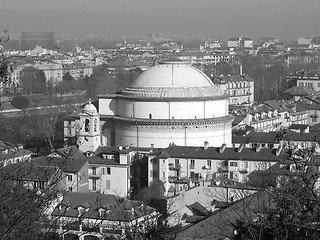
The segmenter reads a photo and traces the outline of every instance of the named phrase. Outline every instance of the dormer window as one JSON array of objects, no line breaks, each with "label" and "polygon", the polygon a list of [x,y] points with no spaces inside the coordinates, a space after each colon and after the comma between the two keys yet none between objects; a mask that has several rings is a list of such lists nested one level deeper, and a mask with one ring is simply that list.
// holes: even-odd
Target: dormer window
[{"label": "dormer window", "polygon": [[105,209],[101,208],[97,211],[99,212],[99,216],[102,217],[105,215]]},{"label": "dormer window", "polygon": [[62,205],[59,205],[59,210],[60,214],[62,214],[66,213],[66,211],[71,207],[69,207],[64,204],[60,204]]},{"label": "dormer window", "polygon": [[110,212],[110,209],[106,208],[99,208],[98,213],[99,211],[99,216],[102,217],[103,217]]},{"label": "dormer window", "polygon": [[132,215],[135,213],[134,207],[133,207],[129,210]]},{"label": "dormer window", "polygon": [[78,210],[78,217],[80,217],[84,215],[89,209],[89,207],[80,206],[76,209]]},{"label": "dormer window", "polygon": [[82,216],[85,212],[85,209],[82,207],[78,207],[77,211],[78,209],[78,217]]}]

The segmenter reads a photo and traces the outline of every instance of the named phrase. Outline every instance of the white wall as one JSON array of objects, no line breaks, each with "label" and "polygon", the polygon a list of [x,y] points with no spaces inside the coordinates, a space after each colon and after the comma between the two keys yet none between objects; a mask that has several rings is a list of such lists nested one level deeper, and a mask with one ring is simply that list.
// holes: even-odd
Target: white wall
[{"label": "white wall", "polygon": [[116,107],[116,100],[114,100],[110,98],[99,98],[99,107],[98,111],[100,115],[115,115]]},{"label": "white wall", "polygon": [[203,146],[204,141],[208,141],[210,144],[210,146],[220,146],[226,142],[227,146],[231,146],[231,123],[226,124],[217,125],[212,128],[208,124],[206,129],[205,127],[202,128],[199,127],[197,128],[190,127],[186,128],[177,128],[177,126],[168,127],[168,128],[161,127],[161,129],[158,127],[152,127],[150,126],[142,128],[130,127],[117,127],[115,134],[115,143],[123,146],[130,145],[128,146],[148,147],[152,144],[154,144],[154,147],[168,147],[170,143],[174,143],[181,146]]},{"label": "white wall", "polygon": [[183,119],[206,118],[219,117],[228,115],[228,108],[227,99],[221,100],[199,101],[173,102],[133,102],[126,100],[118,100],[117,109],[117,115],[127,117],[142,118],[149,119],[151,113],[151,118],[156,119]]}]

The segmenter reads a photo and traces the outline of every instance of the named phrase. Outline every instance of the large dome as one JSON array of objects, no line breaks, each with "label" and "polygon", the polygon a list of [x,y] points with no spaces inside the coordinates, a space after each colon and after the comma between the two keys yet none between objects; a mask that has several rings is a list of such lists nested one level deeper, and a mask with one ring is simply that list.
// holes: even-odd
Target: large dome
[{"label": "large dome", "polygon": [[212,81],[202,72],[198,69],[190,65],[183,62],[164,62],[152,67],[151,67],[140,75],[133,83],[132,86],[137,87],[163,87],[167,88],[188,87],[209,87],[213,86]]},{"label": "large dome", "polygon": [[135,96],[136,97],[147,97],[170,98],[193,97],[205,97],[218,96],[222,95],[218,89],[206,75],[198,69],[184,62],[163,62],[155,66],[151,67],[144,72],[134,81],[132,85],[128,87],[123,91],[123,95]]}]

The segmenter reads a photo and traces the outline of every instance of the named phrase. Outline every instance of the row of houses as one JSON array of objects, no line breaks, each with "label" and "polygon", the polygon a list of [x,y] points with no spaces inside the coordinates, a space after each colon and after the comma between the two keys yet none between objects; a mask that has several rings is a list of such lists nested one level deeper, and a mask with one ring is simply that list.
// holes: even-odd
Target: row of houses
[{"label": "row of houses", "polygon": [[21,81],[21,74],[23,69],[29,67],[33,67],[35,68],[43,71],[46,77],[46,81],[51,83],[55,85],[62,81],[65,74],[68,73],[75,79],[84,78],[85,76],[89,76],[92,74],[93,70],[93,66],[83,64],[79,63],[65,64],[61,64],[49,62],[41,62],[43,63],[30,64],[26,64],[18,66],[12,73],[11,76],[11,84],[13,84],[20,85]]}]

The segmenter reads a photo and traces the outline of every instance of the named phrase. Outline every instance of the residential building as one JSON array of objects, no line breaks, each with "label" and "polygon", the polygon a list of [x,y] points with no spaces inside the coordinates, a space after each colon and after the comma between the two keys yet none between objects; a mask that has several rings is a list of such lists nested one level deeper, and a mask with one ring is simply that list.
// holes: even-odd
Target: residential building
[{"label": "residential building", "polygon": [[285,115],[281,112],[279,113],[277,109],[273,109],[263,104],[258,105],[241,107],[234,107],[231,111],[235,116],[236,122],[233,122],[233,132],[237,132],[240,130],[245,130],[249,125],[252,130],[258,132],[266,132],[279,130],[283,125],[282,118],[281,120],[281,116]]},{"label": "residential building", "polygon": [[172,54],[171,56],[185,62],[187,62],[191,64],[197,64],[204,65],[213,64],[215,65],[220,62],[231,63],[237,61],[238,57],[238,56],[235,52],[231,52],[223,50],[215,50],[213,51],[208,51],[204,52],[194,51],[178,52],[180,53]]},{"label": "residential building", "polygon": [[231,148],[224,145],[220,147],[209,147],[207,142],[204,147],[193,147],[173,146],[148,154],[149,159],[148,172],[149,183],[155,180],[161,180],[165,186],[167,195],[169,194],[169,190],[177,193],[190,188],[195,185],[214,180],[218,177],[222,176],[237,182],[246,182],[248,174],[254,171],[259,170],[264,171],[277,164],[279,164],[280,160],[287,156],[280,145],[278,149],[262,148],[260,145],[255,148],[246,148],[243,144],[237,148]]},{"label": "residential building", "polygon": [[200,50],[215,49],[220,49],[222,47],[222,43],[216,40],[206,40],[203,45],[200,45]]},{"label": "residential building", "polygon": [[236,116],[238,121],[233,123],[233,131],[236,131],[240,129],[244,129],[247,125],[251,127],[256,131],[261,132],[277,131],[283,128],[288,128],[292,124],[308,124],[309,121],[307,108],[305,108],[299,104],[292,101],[280,101],[270,100],[262,103],[258,105],[248,106],[235,106],[230,108],[230,112]]},{"label": "residential building", "polygon": [[315,145],[315,140],[319,134],[313,133],[306,133],[302,132],[302,133],[294,131],[288,130],[281,130],[283,131],[269,132],[268,133],[262,132],[251,132],[244,136],[233,136],[233,148],[237,148],[243,145],[247,148],[255,148],[258,146],[265,148],[277,149],[281,145],[285,149],[298,147],[299,148],[313,148]]},{"label": "residential building", "polygon": [[170,226],[178,226],[187,227],[201,221],[218,212],[230,206],[235,202],[247,197],[257,192],[257,189],[244,184],[235,183],[230,180],[225,179],[218,185],[201,185],[182,192],[180,194],[170,197],[168,204],[168,208],[169,216],[166,220]]},{"label": "residential building", "polygon": [[66,191],[77,192],[89,192],[89,180],[88,176],[89,168],[89,162],[86,156],[77,148],[73,146],[74,147],[68,147],[56,150],[47,157],[51,158],[55,158],[56,163],[61,169],[65,174],[65,178],[61,179],[64,183],[65,189]]},{"label": "residential building", "polygon": [[186,240],[201,239],[205,240],[218,239],[238,239],[240,235],[235,226],[240,222],[248,222],[255,221],[260,216],[264,214],[268,211],[272,211],[277,210],[272,196],[268,191],[260,191],[256,193],[246,197],[241,200],[235,202],[229,206],[222,209],[213,213],[208,217],[195,223],[189,225],[181,230],[178,234],[177,239],[180,240]]},{"label": "residential building", "polygon": [[6,166],[10,164],[14,164],[19,162],[23,162],[27,161],[31,159],[32,152],[23,148],[23,145],[19,144],[18,146],[14,146],[14,145],[1,141],[0,142],[0,165],[2,166]]},{"label": "residential building", "polygon": [[[317,71],[311,71],[309,72],[303,72],[303,74],[296,77],[297,85],[297,86],[306,87],[313,90],[320,91],[320,73]],[[294,76],[289,76],[292,77]]]},{"label": "residential building", "polygon": [[298,40],[298,44],[306,45],[310,45],[312,41],[312,37],[300,37]]},{"label": "residential building", "polygon": [[149,207],[138,201],[132,201],[115,195],[94,193],[80,193],[68,192],[63,197],[62,201],[57,204],[50,215],[50,219],[59,219],[56,225],[56,229],[51,229],[62,235],[64,239],[71,239],[75,238],[83,240],[84,239],[124,239],[130,236],[131,233],[142,236],[143,232],[146,227],[156,223],[158,215],[154,208]]},{"label": "residential building", "polygon": [[63,64],[62,67],[62,74],[64,75],[68,72],[75,80],[83,78],[86,76],[90,77],[93,72],[93,66],[84,64],[77,63],[73,63],[71,64]]},{"label": "residential building", "polygon": [[320,111],[320,104],[311,102],[308,98],[303,98],[305,99],[299,99],[301,100],[296,103],[298,109],[307,111],[308,120],[306,124],[307,124],[310,126],[316,125],[316,124],[320,123],[319,115]]},{"label": "residential building", "polygon": [[258,41],[259,46],[264,47],[262,48],[267,48],[272,45],[279,43],[279,39],[278,38],[270,37],[261,37],[263,38],[259,38]]},{"label": "residential building", "polygon": [[35,163],[33,162],[20,162],[13,165],[7,165],[4,169],[4,171],[7,171],[7,175],[18,184],[20,184],[24,187],[42,192],[49,192],[47,191],[58,193],[66,190],[65,185],[65,175],[61,169],[56,164],[52,164],[48,165],[43,163],[43,159],[37,159]]},{"label": "residential building", "polygon": [[219,87],[224,93],[229,95],[229,105],[237,105],[246,104],[251,105],[254,101],[254,83],[253,79],[252,79],[246,75],[240,74],[242,75],[231,75],[216,77],[213,79],[213,83]]},{"label": "residential building", "polygon": [[[46,81],[49,82],[50,82],[54,85],[55,85],[62,81],[63,77],[62,65],[61,64],[51,63],[41,63],[37,64],[33,64],[27,65],[36,68],[43,71],[46,77]],[[23,67],[27,67],[26,65]]]},{"label": "residential building", "polygon": [[280,120],[282,127],[286,128],[290,126],[292,124],[308,124],[308,112],[306,108],[300,106],[299,102],[295,102],[290,100],[288,101],[284,101],[278,102],[274,100],[268,100],[270,101],[266,101],[263,103],[266,107],[267,106],[273,110],[273,111],[277,110],[280,117]]},{"label": "residential building", "polygon": [[284,91],[283,93],[289,95],[294,101],[298,101],[308,96],[316,95],[318,92],[316,90],[308,88],[309,87],[303,86],[294,86]]},{"label": "residential building", "polygon": [[320,62],[319,55],[315,52],[313,52],[309,50],[304,49],[300,50],[299,49],[297,50],[290,50],[290,51],[286,56],[286,62],[288,67],[295,64],[305,64],[316,63],[316,64]]},{"label": "residential building", "polygon": [[122,149],[122,147],[118,147],[100,147],[94,156],[88,158],[89,164],[89,169],[88,173],[89,177],[89,192],[98,192],[108,194],[112,194],[124,197],[128,197],[131,192],[131,187],[132,169],[131,165],[135,159],[135,152],[131,149]]},{"label": "residential building", "polygon": [[242,37],[240,37],[232,38],[228,39],[227,46],[230,48],[252,48],[253,46],[253,40],[245,37],[240,36]]}]

